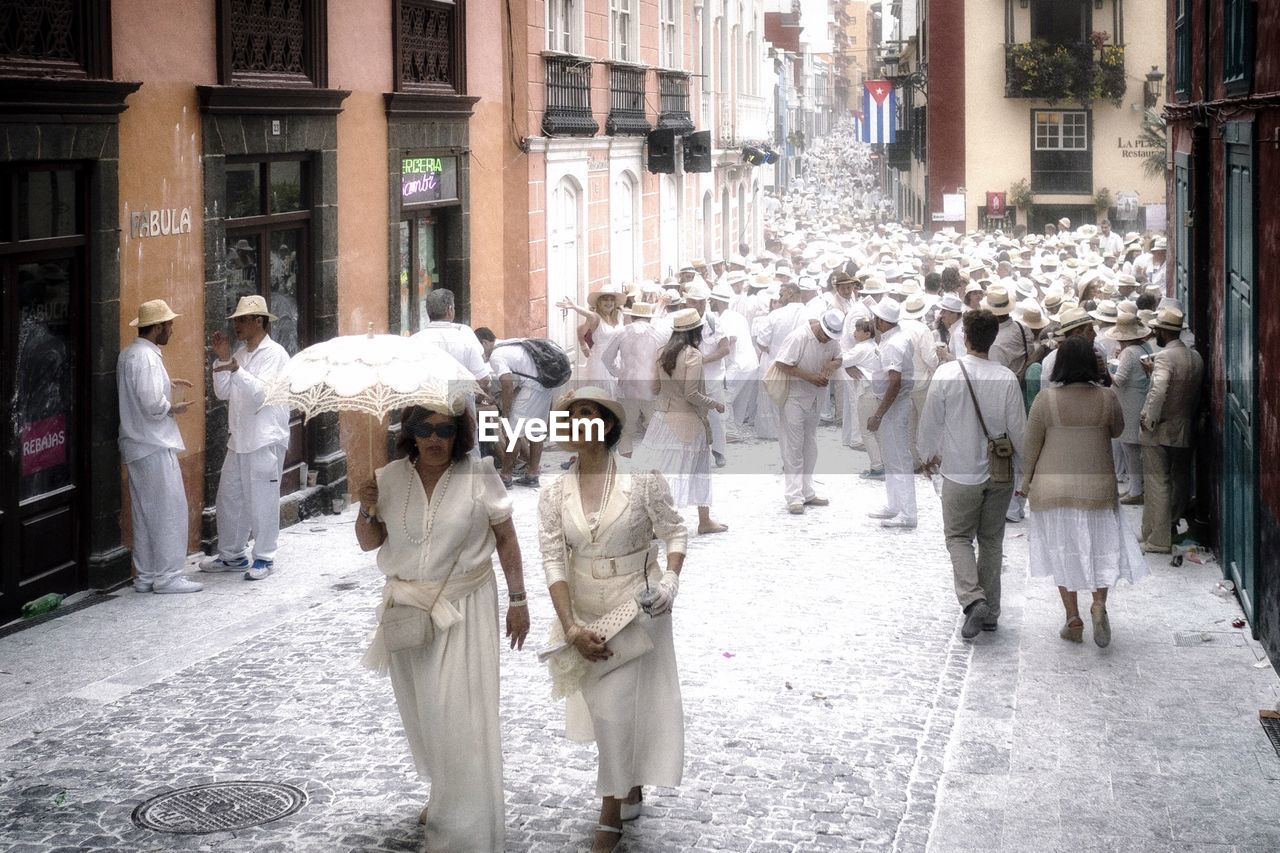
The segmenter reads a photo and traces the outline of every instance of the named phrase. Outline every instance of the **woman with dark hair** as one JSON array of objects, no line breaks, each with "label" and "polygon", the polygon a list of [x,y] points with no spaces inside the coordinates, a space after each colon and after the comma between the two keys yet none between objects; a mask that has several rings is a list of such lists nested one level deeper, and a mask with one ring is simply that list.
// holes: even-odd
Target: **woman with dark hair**
[{"label": "woman with dark hair", "polygon": [[712,520],[709,513],[712,495],[709,409],[724,413],[725,406],[707,394],[703,377],[703,357],[699,350],[704,320],[696,309],[682,309],[671,316],[673,334],[659,355],[654,416],[635,455],[637,469],[662,471],[670,483],[677,507],[697,505],[699,517],[698,533],[705,534],[724,532],[728,527]]},{"label": "woman with dark hair", "polygon": [[431,782],[431,803],[421,814],[428,850],[503,851],[505,828],[499,714],[499,645],[497,588],[491,561],[496,549],[509,590],[505,629],[512,648],[521,648],[530,628],[521,558],[511,514],[511,501],[493,465],[468,454],[475,441],[475,424],[468,413],[447,414],[413,405],[404,410],[397,447],[405,456],[388,463],[359,492],[361,506],[355,533],[363,551],[378,549],[377,566],[387,576],[378,613],[379,623],[363,662],[372,670],[388,672],[417,771]]},{"label": "woman with dark hair", "polygon": [[[670,616],[684,562],[687,532],[663,475],[653,470],[623,468],[614,450],[625,424],[625,410],[609,392],[588,386],[569,393],[555,407],[571,416],[571,448],[578,456],[569,471],[542,492],[539,499],[539,536],[546,579],[557,617],[551,628],[551,644],[563,647],[549,658],[554,696],[566,699],[566,734],[571,740],[597,743],[599,759],[596,792],[602,799],[593,852],[612,851],[621,840],[624,822],[640,815],[643,786],[676,787],[681,783],[683,766],[683,715]],[[666,544],[666,570],[660,568],[657,538]],[[589,428],[598,420],[605,429]]]},{"label": "woman with dark hair", "polygon": [[1111,631],[1106,607],[1108,591],[1122,578],[1132,583],[1146,574],[1146,567],[1135,537],[1120,515],[1111,441],[1124,432],[1124,413],[1115,393],[1101,385],[1102,372],[1090,341],[1084,336],[1070,336],[1060,345],[1050,379],[1061,386],[1041,390],[1031,407],[1024,443],[1025,460],[1020,494],[1029,496],[1031,510],[1030,575],[1055,578],[1067,618],[1059,634],[1064,640],[1083,642],[1083,622],[1079,614],[1078,591],[1090,591],[1093,600],[1091,610],[1094,643],[1103,648],[1110,643]]}]

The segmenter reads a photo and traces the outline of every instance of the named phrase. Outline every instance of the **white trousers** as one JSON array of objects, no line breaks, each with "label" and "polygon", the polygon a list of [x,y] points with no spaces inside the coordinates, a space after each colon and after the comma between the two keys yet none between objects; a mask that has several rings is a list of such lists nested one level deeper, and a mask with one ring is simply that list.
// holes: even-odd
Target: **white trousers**
[{"label": "white trousers", "polygon": [[1144,482],[1142,456],[1142,446],[1137,443],[1122,443],[1121,447],[1124,455],[1128,474],[1128,495],[1136,497],[1144,495]]},{"label": "white trousers", "polygon": [[188,505],[176,451],[167,448],[128,463],[129,483],[133,536],[133,560],[139,584],[164,584],[180,575],[186,560],[188,540]]},{"label": "white trousers", "polygon": [[756,409],[757,396],[760,383],[758,374],[754,371],[746,375],[731,375],[728,381],[728,397],[732,404],[732,409],[734,420],[739,426],[753,420]]},{"label": "white trousers", "polygon": [[788,505],[801,503],[815,496],[812,480],[817,460],[816,434],[819,417],[819,402],[812,395],[793,395],[788,397],[781,411],[778,427],[784,482],[785,499]]},{"label": "white trousers", "polygon": [[[713,408],[708,410],[709,424],[711,432],[711,452],[724,456],[726,449],[726,420],[729,416],[727,406],[726,413],[722,414]],[[708,395],[714,400],[721,403],[726,403],[726,393],[723,380],[717,380],[708,383]]]},{"label": "white trousers", "polygon": [[274,560],[277,549],[280,519],[280,481],[286,447],[279,445],[272,445],[247,453],[227,452],[222,469],[216,499],[216,510],[219,556],[228,563],[248,557],[248,540],[252,534],[254,541],[252,559]]},{"label": "white trousers", "polygon": [[884,467],[888,509],[910,521],[917,520],[917,511],[913,463],[909,437],[912,403],[909,395],[900,395],[885,414],[877,431]]},{"label": "white trousers", "polygon": [[883,469],[883,462],[881,454],[880,433],[867,430],[865,425],[875,412],[878,406],[878,399],[869,391],[869,381],[857,397],[856,408],[857,421],[864,446],[870,469]]},{"label": "white trousers", "polygon": [[624,398],[620,401],[623,405],[626,422],[618,446],[618,452],[622,454],[631,454],[635,444],[642,434],[640,424],[642,417],[646,428],[652,420],[654,404],[654,400],[644,400]]},{"label": "white trousers", "polygon": [[911,407],[908,437],[910,450],[912,455],[913,471],[921,466],[921,461],[917,447],[919,418],[923,411],[927,396],[928,386],[928,380],[921,382],[917,382],[911,393]]}]

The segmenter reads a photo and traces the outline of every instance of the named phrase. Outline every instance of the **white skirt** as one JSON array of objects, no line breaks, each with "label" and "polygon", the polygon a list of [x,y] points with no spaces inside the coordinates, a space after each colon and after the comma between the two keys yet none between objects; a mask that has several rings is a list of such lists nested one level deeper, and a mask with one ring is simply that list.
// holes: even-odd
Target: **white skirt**
[{"label": "white skirt", "polygon": [[427,850],[499,853],[504,850],[505,824],[499,713],[499,633],[496,585],[493,580],[454,603],[464,618],[425,647],[391,653],[389,674],[414,762],[420,775],[431,780],[430,807],[425,833]]},{"label": "white skirt", "polygon": [[711,474],[711,454],[704,430],[699,429],[691,440],[687,441],[678,436],[667,424],[665,411],[654,413],[643,439],[635,451],[632,465],[636,471],[656,470],[662,473],[669,483],[676,506],[710,506],[712,501]]},{"label": "white skirt", "polygon": [[677,788],[682,780],[684,752],[683,712],[670,615],[654,618],[641,614],[638,618],[655,646],[652,650],[599,678],[589,671],[582,683],[581,692],[569,697],[566,713],[568,738],[582,742],[595,740],[600,754],[596,796],[626,798],[634,786]]},{"label": "white skirt", "polygon": [[1132,583],[1147,575],[1146,562],[1134,535],[1117,508],[1093,510],[1066,507],[1035,511],[1030,516],[1029,559],[1031,577],[1052,577],[1057,585],[1072,591],[1088,591],[1114,587],[1121,578]]}]

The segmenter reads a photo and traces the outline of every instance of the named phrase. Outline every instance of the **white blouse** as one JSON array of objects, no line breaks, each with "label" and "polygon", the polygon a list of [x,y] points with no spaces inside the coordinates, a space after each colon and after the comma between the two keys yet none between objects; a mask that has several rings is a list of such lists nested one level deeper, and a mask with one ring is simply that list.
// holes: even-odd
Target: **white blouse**
[{"label": "white blouse", "polygon": [[394,460],[376,472],[379,495],[379,515],[386,525],[387,536],[377,555],[377,565],[384,575],[410,581],[443,582],[452,569],[454,579],[491,565],[496,539],[492,527],[509,519],[512,514],[512,501],[491,461],[468,456],[454,464],[437,484],[429,504],[421,481],[412,463],[406,458]]}]

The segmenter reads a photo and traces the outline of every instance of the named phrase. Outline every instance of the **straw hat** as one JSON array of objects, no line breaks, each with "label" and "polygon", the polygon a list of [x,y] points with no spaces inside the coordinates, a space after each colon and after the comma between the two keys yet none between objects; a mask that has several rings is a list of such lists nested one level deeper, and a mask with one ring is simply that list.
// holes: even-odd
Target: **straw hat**
[{"label": "straw hat", "polygon": [[924,315],[929,309],[929,304],[922,293],[913,293],[901,304],[900,319],[918,319]]},{"label": "straw hat", "polygon": [[655,305],[652,303],[639,301],[634,303],[628,308],[624,308],[622,313],[629,316],[651,318],[655,315]]},{"label": "straw hat", "polygon": [[1105,299],[1098,302],[1096,309],[1088,313],[1092,318],[1106,324],[1113,324],[1117,322],[1118,316],[1118,309],[1116,303],[1109,299]]},{"label": "straw hat", "polygon": [[888,289],[883,278],[877,275],[871,275],[866,280],[860,291],[863,296],[879,296],[888,293]]},{"label": "straw hat", "polygon": [[1029,329],[1040,330],[1049,325],[1050,321],[1044,314],[1039,303],[1030,298],[1017,303],[1016,319]]},{"label": "straw hat", "polygon": [[1119,341],[1141,340],[1151,335],[1151,330],[1141,322],[1136,314],[1121,314],[1116,324],[1104,333],[1106,337]]},{"label": "straw hat", "polygon": [[699,277],[685,285],[684,289],[684,293],[686,300],[705,300],[710,297],[711,291],[704,280]]},{"label": "straw hat", "polygon": [[987,291],[980,307],[989,311],[996,316],[1008,316],[1012,311],[1014,306],[1007,289],[1004,285],[992,285]]},{"label": "straw hat", "polygon": [[616,397],[606,390],[596,386],[584,386],[568,392],[557,400],[554,410],[568,412],[571,403],[581,401],[589,401],[593,402],[610,412],[618,422],[620,426],[625,426],[626,418],[625,410]]},{"label": "straw hat", "polygon": [[1184,327],[1185,318],[1183,312],[1174,306],[1168,306],[1158,310],[1154,321],[1150,324],[1153,329],[1159,329],[1176,332],[1181,332]]},{"label": "straw hat", "polygon": [[1065,337],[1066,333],[1092,323],[1092,319],[1084,309],[1076,306],[1071,306],[1062,310],[1058,316],[1059,327],[1055,330],[1055,335],[1059,337]]},{"label": "straw hat", "polygon": [[160,299],[145,301],[139,306],[137,318],[130,322],[129,326],[143,328],[172,320],[182,315],[173,312],[164,300]]},{"label": "straw hat", "polygon": [[598,290],[591,293],[587,296],[587,303],[592,310],[596,310],[599,299],[604,296],[614,296],[616,303],[620,304],[625,296],[623,289],[615,285],[610,284],[605,286]]},{"label": "straw hat", "polygon": [[726,282],[721,282],[710,290],[709,298],[727,303],[735,298],[735,294],[730,286]]},{"label": "straw hat", "polygon": [[949,293],[944,295],[938,304],[940,310],[960,314],[964,313],[964,305],[960,298],[953,293]]},{"label": "straw hat", "polygon": [[257,294],[241,297],[238,302],[235,312],[226,319],[233,319],[245,316],[264,316],[273,322],[279,318],[269,312],[264,297]]},{"label": "straw hat", "polygon": [[685,308],[677,311],[671,314],[672,326],[673,332],[687,332],[700,328],[704,325],[704,321],[701,315],[696,309],[690,308]]},{"label": "straw hat", "polygon": [[900,320],[901,309],[899,303],[889,297],[883,297],[872,306],[871,310],[874,315],[888,323],[897,324]]}]

